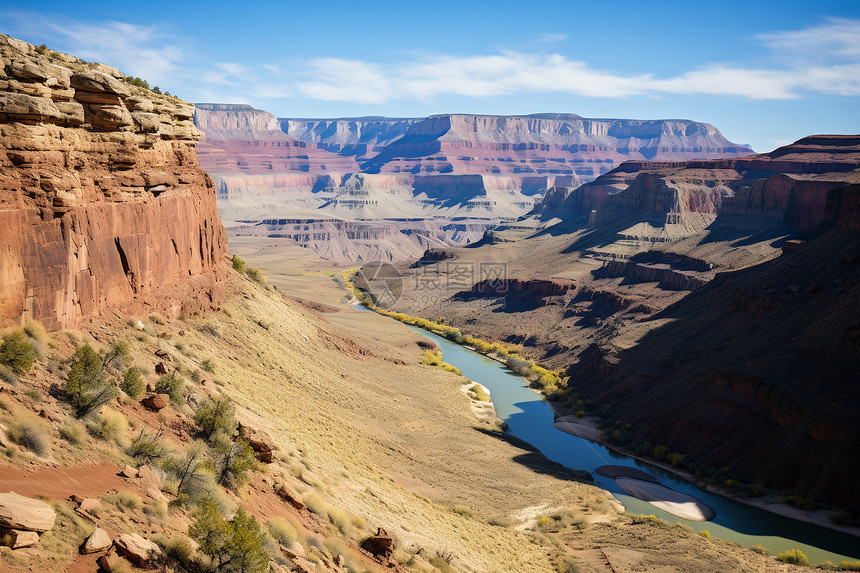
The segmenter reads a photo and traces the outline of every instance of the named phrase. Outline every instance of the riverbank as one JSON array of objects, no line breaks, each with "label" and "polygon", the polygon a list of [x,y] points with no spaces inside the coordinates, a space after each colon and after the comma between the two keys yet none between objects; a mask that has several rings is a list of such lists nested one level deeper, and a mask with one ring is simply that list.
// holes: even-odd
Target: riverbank
[{"label": "riverbank", "polygon": [[629,450],[617,446],[601,439],[596,420],[587,417],[579,418],[557,403],[548,402],[556,417],[555,427],[559,430],[578,437],[590,440],[618,453],[659,468],[680,478],[710,493],[778,515],[855,536],[860,537],[860,528],[843,526],[833,523],[830,517],[832,512],[827,510],[807,511],[791,506],[784,502],[775,500],[776,493],[758,498],[750,498],[734,495],[730,492],[698,479],[690,473],[674,467],[669,464],[640,456]]}]

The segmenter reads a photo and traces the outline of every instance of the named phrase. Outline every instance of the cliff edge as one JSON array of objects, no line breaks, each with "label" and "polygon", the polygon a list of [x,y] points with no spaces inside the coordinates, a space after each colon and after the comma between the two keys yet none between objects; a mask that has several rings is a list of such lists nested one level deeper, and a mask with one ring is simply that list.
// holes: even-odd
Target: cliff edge
[{"label": "cliff edge", "polygon": [[225,269],[226,235],[217,213],[212,179],[198,166],[194,145],[201,135],[193,124],[193,105],[128,82],[117,69],[90,63],[0,34],[0,325],[36,318],[50,329],[72,328],[80,318],[97,315],[108,309],[151,308],[176,314],[218,304],[217,285]]}]

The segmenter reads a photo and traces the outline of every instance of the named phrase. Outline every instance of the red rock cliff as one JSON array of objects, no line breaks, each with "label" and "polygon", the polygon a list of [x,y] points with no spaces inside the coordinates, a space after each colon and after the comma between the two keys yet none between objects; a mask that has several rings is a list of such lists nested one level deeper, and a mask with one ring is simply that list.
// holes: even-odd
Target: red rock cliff
[{"label": "red rock cliff", "polygon": [[127,84],[118,70],[97,64],[85,64],[70,56],[42,49],[0,34],[0,325],[31,318],[42,321],[49,329],[73,327],[79,319],[113,309],[133,312],[194,310],[216,303],[218,279],[225,273],[226,235],[217,213],[212,179],[198,166],[194,146],[200,132],[192,124],[193,106],[178,99]]}]

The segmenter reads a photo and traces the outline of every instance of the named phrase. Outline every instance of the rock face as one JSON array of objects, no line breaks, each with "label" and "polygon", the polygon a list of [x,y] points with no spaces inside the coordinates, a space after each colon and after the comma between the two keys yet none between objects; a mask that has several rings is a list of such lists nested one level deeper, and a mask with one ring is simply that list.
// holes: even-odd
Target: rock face
[{"label": "rock face", "polygon": [[557,217],[567,220],[592,218],[596,209],[597,216],[589,226],[618,216],[619,211],[627,210],[650,213],[655,223],[672,232],[668,227],[688,225],[697,219],[707,224],[717,216],[759,217],[779,222],[798,232],[809,232],[826,220],[827,198],[830,191],[860,181],[860,136],[819,135],[807,137],[772,152],[733,159],[676,163],[655,163],[629,162],[577,189],[553,189],[532,213],[545,219]]},{"label": "rock face", "polygon": [[[155,94],[102,71],[109,68],[83,64],[71,56],[39,54],[32,45],[0,34],[0,246],[0,322],[17,322],[23,317],[42,321],[50,329],[74,327],[78,320],[112,308],[133,309],[148,304],[169,312],[181,296],[192,310],[217,302],[217,281],[223,272],[226,236],[217,215],[212,180],[198,166],[193,143],[201,136],[192,123],[193,107],[175,98]],[[174,297],[159,296],[169,291]]]},{"label": "rock face", "polygon": [[367,551],[376,557],[381,557],[386,559],[390,558],[394,550],[394,543],[392,539],[383,528],[379,528],[376,534],[364,540],[361,545],[361,548]]},{"label": "rock face", "polygon": [[150,560],[161,553],[160,548],[154,543],[137,534],[124,534],[117,537],[114,544],[118,552],[136,566],[140,566],[148,564]]},{"label": "rock face", "polygon": [[[446,115],[418,118],[279,119],[282,132],[273,132],[271,116],[248,107],[201,104],[196,123],[208,136],[198,147],[199,160],[217,182],[220,212],[225,220],[248,222],[264,219],[344,220],[456,218],[484,219],[491,223],[508,222],[535,208],[546,190],[555,186],[573,188],[602,174],[626,160],[732,157],[752,153],[751,149],[727,141],[713,126],[687,121],[589,120],[576,115],[492,116]],[[328,233],[329,238],[302,243],[324,255],[334,253],[334,259],[356,261],[358,253],[344,253],[340,233]],[[375,256],[363,251],[361,260],[416,257],[414,245],[405,252],[387,248]],[[443,238],[440,245],[427,244],[423,248],[452,245]]]},{"label": "rock face", "polygon": [[0,494],[0,527],[12,529],[39,532],[44,532],[53,528],[56,517],[54,510],[47,504],[38,500],[21,496],[13,492]]}]

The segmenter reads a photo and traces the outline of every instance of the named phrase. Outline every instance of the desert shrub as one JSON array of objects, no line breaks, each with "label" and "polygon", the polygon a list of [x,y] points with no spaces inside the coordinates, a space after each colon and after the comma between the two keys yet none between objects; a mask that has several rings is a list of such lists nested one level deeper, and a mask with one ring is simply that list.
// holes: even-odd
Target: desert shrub
[{"label": "desert shrub", "polygon": [[116,397],[117,391],[113,384],[108,381],[104,372],[101,360],[96,352],[88,345],[84,345],[76,351],[69,373],[66,386],[66,393],[72,405],[76,410],[76,414],[80,417],[92,411]]},{"label": "desert shrub", "polygon": [[232,256],[232,268],[236,271],[240,273],[245,273],[245,261],[236,255]]},{"label": "desert shrub", "polygon": [[47,431],[44,427],[35,417],[26,416],[21,419],[15,421],[9,425],[6,431],[8,438],[15,443],[27,449],[41,457],[46,457],[50,454],[51,442]]},{"label": "desert shrub", "polygon": [[678,453],[673,453],[668,456],[670,462],[673,467],[678,468],[685,466],[686,458],[682,454]]},{"label": "desert shrub", "polygon": [[246,267],[245,273],[250,279],[259,284],[265,286],[267,283],[267,278],[265,274],[260,270],[256,268],[252,267]]},{"label": "desert shrub", "polygon": [[288,547],[291,543],[299,541],[299,536],[297,530],[290,522],[283,518],[279,517],[275,517],[267,522],[267,530],[272,537],[281,544]]},{"label": "desert shrub", "polygon": [[442,573],[455,573],[450,563],[453,559],[453,557],[450,553],[444,552],[437,552],[437,555],[430,557],[429,563]]},{"label": "desert shrub", "polygon": [[11,385],[17,385],[18,379],[14,372],[10,368],[0,363],[0,380]]},{"label": "desert shrub", "polygon": [[149,85],[147,81],[137,77],[128,76],[124,78],[125,82],[138,87],[146,89],[149,89]]},{"label": "desert shrub", "polygon": [[176,404],[182,404],[184,400],[184,381],[178,373],[174,372],[163,376],[156,382],[155,389],[157,393],[168,394],[172,402]]},{"label": "desert shrub", "polygon": [[758,553],[762,555],[767,555],[769,554],[769,550],[765,547],[759,544],[756,544],[750,547],[751,552],[752,551]]},{"label": "desert shrub", "polygon": [[248,471],[253,470],[259,467],[253,451],[249,444],[243,440],[232,440],[223,434],[219,434],[211,443],[213,455],[215,459],[216,479],[221,485],[235,489],[243,485],[248,479]]},{"label": "desert shrub", "polygon": [[485,390],[482,385],[476,383],[470,388],[470,392],[473,393],[476,400],[484,402],[490,402],[491,400],[490,396]]},{"label": "desert shrub", "polygon": [[359,530],[363,530],[366,527],[364,519],[360,516],[353,516],[351,519],[352,526]]},{"label": "desert shrub", "polygon": [[263,536],[260,526],[253,517],[240,508],[232,519],[226,520],[213,502],[203,502],[194,514],[195,522],[189,527],[189,536],[198,543],[200,552],[209,557],[213,568],[220,572],[262,573],[268,569],[268,556],[263,549]]},{"label": "desert shrub", "polygon": [[700,536],[708,538],[711,538],[712,536],[708,530],[701,530],[698,532]]},{"label": "desert shrub", "polygon": [[122,447],[128,446],[128,423],[126,418],[121,412],[108,408],[104,408],[98,415],[96,419],[90,422],[87,426],[88,431],[95,437],[107,441],[111,441]]},{"label": "desert shrub", "polygon": [[24,394],[30,398],[35,402],[41,402],[43,398],[41,391],[37,389],[33,388],[24,392]]},{"label": "desert shrub", "polygon": [[102,359],[102,365],[107,368],[110,367],[117,368],[128,367],[131,363],[131,356],[128,343],[124,341],[117,341],[110,346]]},{"label": "desert shrub", "polygon": [[204,360],[200,362],[200,368],[205,371],[209,373],[213,373],[215,368],[214,363],[209,359],[204,359]]},{"label": "desert shrub", "polygon": [[327,516],[328,505],[314,493],[309,493],[303,496],[302,500],[308,510],[321,516]]},{"label": "desert shrub", "polygon": [[842,510],[834,512],[830,517],[832,522],[838,525],[846,526],[850,526],[854,520],[852,514],[847,511]]},{"label": "desert shrub", "polygon": [[161,428],[152,435],[146,433],[145,428],[141,428],[139,435],[133,439],[127,451],[128,455],[145,463],[149,463],[161,459],[165,456],[167,451],[165,446],[160,439],[162,432]]},{"label": "desert shrub", "polygon": [[775,558],[779,561],[786,563],[800,565],[805,565],[809,564],[807,556],[798,549],[791,549],[780,554]]},{"label": "desert shrub", "polygon": [[209,440],[217,433],[232,433],[238,424],[235,415],[235,409],[229,398],[225,397],[212,397],[208,396],[201,401],[199,406],[193,417],[193,419],[198,428],[199,433],[204,439]]},{"label": "desert shrub", "polygon": [[68,442],[75,445],[81,445],[84,441],[85,437],[84,430],[80,423],[73,421],[69,421],[59,428],[59,433],[62,438]]},{"label": "desert shrub", "polygon": [[0,343],[0,363],[9,368],[14,372],[19,374],[30,370],[37,357],[37,353],[35,345],[31,343],[23,330],[15,330],[3,336],[2,343]]},{"label": "desert shrub", "polygon": [[105,500],[121,509],[135,510],[142,507],[142,500],[139,495],[127,490],[121,490],[105,496]]},{"label": "desert shrub", "polygon": [[43,358],[48,347],[52,346],[52,342],[45,328],[40,322],[33,320],[28,320],[23,329],[24,333],[30,338],[30,340],[34,345],[40,358]]},{"label": "desert shrub", "polygon": [[120,386],[121,390],[131,398],[135,400],[139,398],[143,393],[145,386],[140,370],[137,368],[132,366],[127,369],[124,374]]},{"label": "desert shrub", "polygon": [[656,459],[661,460],[665,459],[669,452],[668,447],[664,446],[658,446],[653,449],[653,457]]},{"label": "desert shrub", "polygon": [[193,565],[193,559],[195,552],[195,548],[192,540],[183,535],[177,535],[169,538],[157,537],[152,539],[162,550],[163,554],[166,559],[182,566],[183,568],[188,569]]},{"label": "desert shrub", "polygon": [[850,571],[860,571],[860,561],[840,561],[838,565],[840,569]]}]

